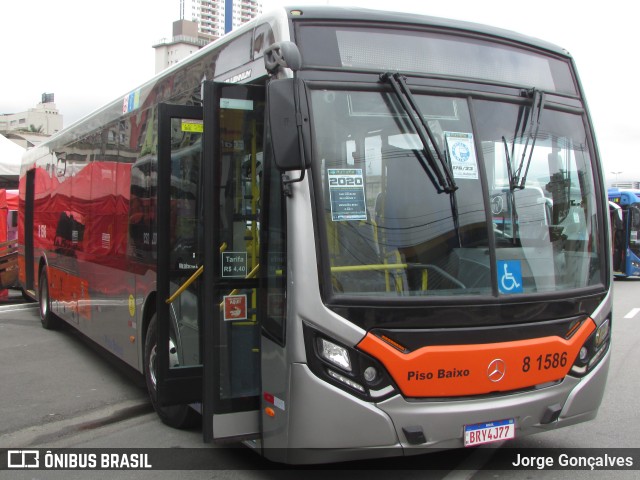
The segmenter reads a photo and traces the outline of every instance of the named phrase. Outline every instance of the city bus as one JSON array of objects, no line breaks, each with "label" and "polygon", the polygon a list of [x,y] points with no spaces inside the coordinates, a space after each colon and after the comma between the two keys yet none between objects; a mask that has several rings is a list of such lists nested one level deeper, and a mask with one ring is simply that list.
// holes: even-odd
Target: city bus
[{"label": "city bus", "polygon": [[50,329],[66,322],[145,376],[152,404],[163,422],[178,429],[201,421],[205,442],[241,442],[273,461],[297,464],[409,455],[513,439],[594,419],[602,399],[609,365],[612,294],[607,198],[591,120],[572,58],[559,47],[509,31],[469,23],[409,14],[326,7],[282,8],[251,21],[25,153],[20,182],[20,283],[26,294],[38,300],[42,325]]},{"label": "city bus", "polygon": [[612,240],[612,264],[613,272],[616,278],[635,277],[640,276],[640,239],[638,235],[640,228],[640,190],[609,188],[608,193],[611,214]]}]

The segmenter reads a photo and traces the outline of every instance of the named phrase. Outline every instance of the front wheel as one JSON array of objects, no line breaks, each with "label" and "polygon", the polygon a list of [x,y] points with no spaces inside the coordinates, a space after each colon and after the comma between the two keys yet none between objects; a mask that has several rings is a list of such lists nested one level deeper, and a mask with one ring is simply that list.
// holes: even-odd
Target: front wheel
[{"label": "front wheel", "polygon": [[39,293],[38,297],[41,322],[43,328],[50,330],[57,329],[60,325],[60,321],[51,310],[51,301],[49,291],[48,276],[46,267],[42,269],[39,280]]},{"label": "front wheel", "polygon": [[194,427],[200,422],[201,418],[198,413],[187,405],[161,406],[158,401],[157,394],[157,377],[156,377],[158,357],[157,356],[157,324],[155,313],[149,324],[145,341],[144,364],[145,380],[153,407],[163,423],[174,428],[183,429]]}]

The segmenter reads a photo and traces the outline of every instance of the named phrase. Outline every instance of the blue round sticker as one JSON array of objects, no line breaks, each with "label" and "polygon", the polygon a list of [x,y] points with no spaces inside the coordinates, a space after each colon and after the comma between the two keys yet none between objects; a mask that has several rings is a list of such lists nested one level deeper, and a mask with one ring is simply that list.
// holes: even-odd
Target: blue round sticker
[{"label": "blue round sticker", "polygon": [[452,147],[452,154],[457,161],[462,162],[466,162],[470,157],[470,150],[466,144],[461,142],[456,142]]}]

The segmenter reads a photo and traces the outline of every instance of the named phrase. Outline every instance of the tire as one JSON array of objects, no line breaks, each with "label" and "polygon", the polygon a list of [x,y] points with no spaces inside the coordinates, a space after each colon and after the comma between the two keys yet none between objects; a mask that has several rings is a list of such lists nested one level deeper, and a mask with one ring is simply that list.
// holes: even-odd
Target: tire
[{"label": "tire", "polygon": [[54,330],[60,328],[60,319],[53,314],[51,307],[51,301],[49,293],[49,287],[46,267],[42,269],[39,280],[39,289],[38,296],[40,316],[42,327],[48,330]]},{"label": "tire", "polygon": [[191,428],[201,423],[201,418],[200,414],[187,405],[163,406],[159,405],[157,397],[156,380],[156,374],[157,328],[156,314],[154,314],[148,326],[145,342],[144,361],[144,371],[145,379],[151,402],[157,414],[163,423],[174,428],[181,429],[186,429]]}]

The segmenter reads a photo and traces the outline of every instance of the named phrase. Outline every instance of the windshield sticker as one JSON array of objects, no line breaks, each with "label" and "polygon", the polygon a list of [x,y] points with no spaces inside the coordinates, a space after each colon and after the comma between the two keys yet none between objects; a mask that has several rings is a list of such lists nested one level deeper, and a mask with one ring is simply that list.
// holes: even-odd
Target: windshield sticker
[{"label": "windshield sticker", "polygon": [[499,283],[499,291],[504,294],[519,293],[523,293],[523,287],[521,261],[517,260],[498,260],[497,262]]},{"label": "windshield sticker", "polygon": [[454,178],[463,179],[478,179],[478,170],[476,157],[473,139],[473,135],[469,133],[445,132],[446,143]]},{"label": "windshield sticker", "polygon": [[332,217],[332,221],[367,220],[366,209],[364,183],[362,169],[328,169],[328,175],[329,189]]}]

